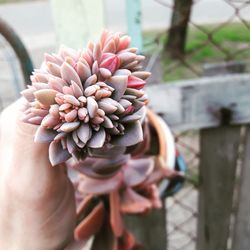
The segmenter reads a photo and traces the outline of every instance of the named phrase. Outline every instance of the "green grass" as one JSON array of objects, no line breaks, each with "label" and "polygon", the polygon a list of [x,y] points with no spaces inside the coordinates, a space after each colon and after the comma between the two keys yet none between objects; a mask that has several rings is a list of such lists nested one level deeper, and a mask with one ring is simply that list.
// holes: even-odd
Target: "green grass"
[{"label": "green grass", "polygon": [[[186,55],[185,60],[187,64],[191,66],[192,70],[186,66],[181,62],[177,62],[167,57],[166,55],[162,57],[163,76],[163,80],[168,81],[197,77],[197,76],[202,74],[202,65],[211,62],[221,62],[227,60],[235,60],[250,59],[250,30],[245,25],[234,23],[218,29],[218,26],[204,26],[203,29],[212,34],[212,39],[213,43],[209,42],[207,34],[201,30],[195,29],[190,29],[187,37],[186,50]],[[144,36],[146,53],[151,53],[160,47],[162,47],[166,39],[165,32],[159,34],[159,32],[147,32]],[[154,41],[157,41],[159,46],[155,45]]]}]

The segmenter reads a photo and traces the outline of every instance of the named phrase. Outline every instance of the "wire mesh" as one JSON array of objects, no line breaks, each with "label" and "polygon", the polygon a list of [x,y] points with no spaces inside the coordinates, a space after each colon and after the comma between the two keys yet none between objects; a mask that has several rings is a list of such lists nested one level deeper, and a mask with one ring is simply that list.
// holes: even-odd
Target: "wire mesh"
[{"label": "wire mesh", "polygon": [[1,86],[0,91],[0,111],[19,97],[19,94],[21,89],[23,78],[22,80],[22,75],[19,63],[17,58],[13,50],[7,41],[6,41],[4,37],[0,35],[0,82]]},{"label": "wire mesh", "polygon": [[196,131],[187,131],[189,132],[177,133],[175,135],[175,139],[178,151],[183,155],[188,166],[187,181],[185,186],[180,192],[166,200],[167,214],[167,228],[168,246],[168,250],[195,250],[196,238],[197,214],[198,190],[197,191],[198,180],[199,152],[199,133]]},{"label": "wire mesh", "polygon": [[[161,63],[163,82],[184,79],[202,77],[205,73],[205,69],[208,64],[215,65],[233,63],[243,66],[240,72],[250,72],[250,1],[245,0],[218,0],[214,1],[200,0],[193,1],[191,14],[188,23],[188,31],[185,43],[185,54],[174,59],[166,51],[165,45],[167,40],[170,39],[169,34],[170,27],[166,30],[162,31],[145,33],[145,53],[152,55],[149,61],[149,70],[153,69],[155,65]],[[178,149],[184,157],[188,166],[187,180],[183,189],[173,197],[167,199],[166,203],[167,209],[167,224],[168,250],[195,250],[197,237],[198,190],[199,180],[199,135],[198,131],[189,131],[181,133],[175,132],[176,145]],[[174,1],[166,0],[153,0],[157,3],[162,5],[167,11],[171,10],[173,16],[174,5]],[[199,16],[201,12],[205,16]],[[226,72],[231,73],[229,68]]]},{"label": "wire mesh", "polygon": [[[162,60],[163,81],[169,81],[183,79],[201,77],[204,73],[204,65],[208,63],[229,62],[234,61],[243,63],[245,66],[245,71],[250,73],[250,1],[246,0],[215,0],[211,1],[205,0],[193,0],[193,3],[190,18],[188,22],[188,32],[185,44],[185,56],[180,55],[176,61],[169,57],[167,53],[163,53],[165,43],[170,37],[168,36],[171,25],[167,30],[155,32],[150,32],[145,34],[145,49],[146,53],[154,52],[154,55],[163,56]],[[168,0],[153,0],[168,11],[173,9],[174,1]],[[178,28],[178,23],[173,24]],[[182,22],[181,17],[179,22]]]}]

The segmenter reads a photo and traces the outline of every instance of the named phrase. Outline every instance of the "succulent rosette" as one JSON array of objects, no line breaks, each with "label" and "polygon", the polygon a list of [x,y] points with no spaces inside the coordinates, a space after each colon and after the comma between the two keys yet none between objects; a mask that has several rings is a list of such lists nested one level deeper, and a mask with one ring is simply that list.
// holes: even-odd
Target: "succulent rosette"
[{"label": "succulent rosette", "polygon": [[141,63],[145,57],[137,54],[137,49],[129,47],[130,37],[116,33],[104,31],[97,43],[90,42],[86,49],[77,51],[64,47],[60,49],[58,54],[45,54],[45,60],[40,69],[34,71],[31,77],[32,83],[22,94],[26,100],[24,121],[39,126],[35,136],[35,142],[49,142],[49,157],[52,165],[57,165],[64,162],[72,156],[79,160],[83,159],[87,156],[96,156],[103,157],[113,151],[118,154],[124,153],[126,147],[134,145],[143,140],[142,124],[145,116],[145,105],[147,101],[147,96],[143,90],[146,80],[151,74],[141,70]]},{"label": "succulent rosette", "polygon": [[[136,215],[148,213],[153,209],[160,209],[162,205],[157,185],[163,178],[170,177],[176,174],[162,166],[162,162],[156,157],[132,158],[128,155],[125,155],[112,159],[101,160],[96,158],[87,158],[85,161],[76,163],[73,167],[81,172],[76,183],[76,197],[78,201],[78,224],[74,231],[75,240],[82,240],[82,248],[87,244],[90,238],[94,236],[93,244],[91,250],[103,249],[118,250],[128,250],[145,249],[127,229],[123,220],[123,215]],[[115,166],[119,166],[119,170],[114,171]],[[71,250],[70,246],[67,250]]]}]

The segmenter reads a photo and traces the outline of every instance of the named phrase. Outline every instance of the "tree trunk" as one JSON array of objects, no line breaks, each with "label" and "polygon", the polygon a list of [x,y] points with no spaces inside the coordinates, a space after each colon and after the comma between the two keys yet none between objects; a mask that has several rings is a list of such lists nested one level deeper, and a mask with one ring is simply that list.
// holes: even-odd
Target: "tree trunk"
[{"label": "tree trunk", "polygon": [[185,56],[185,47],[187,34],[188,26],[188,22],[190,17],[193,0],[175,0],[174,3],[174,7],[172,17],[171,26],[168,32],[168,37],[167,41],[165,45],[165,51],[174,59],[179,59]]}]

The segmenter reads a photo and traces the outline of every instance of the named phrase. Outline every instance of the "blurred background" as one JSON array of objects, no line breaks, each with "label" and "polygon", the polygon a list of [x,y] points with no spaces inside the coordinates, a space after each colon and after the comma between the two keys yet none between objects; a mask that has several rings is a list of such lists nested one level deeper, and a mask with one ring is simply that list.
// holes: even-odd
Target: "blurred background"
[{"label": "blurred background", "polygon": [[[35,67],[39,67],[43,59],[44,52],[54,52],[61,43],[75,48],[84,47],[89,39],[96,39],[104,28],[114,31],[129,33],[133,39],[133,45],[139,47],[142,53],[147,56],[145,68],[153,73],[148,84],[170,84],[174,81],[218,74],[241,73],[250,71],[250,1],[244,0],[127,0],[42,0],[0,0],[0,17],[10,25],[21,39],[29,54]],[[167,228],[168,250],[194,250],[196,242],[197,206],[198,194],[199,136],[198,131],[174,131],[178,148],[184,156],[188,166],[187,181],[183,189],[174,196],[167,199]],[[3,108],[17,98],[24,85],[24,81],[19,61],[13,49],[2,34],[0,29],[0,108]]]}]

